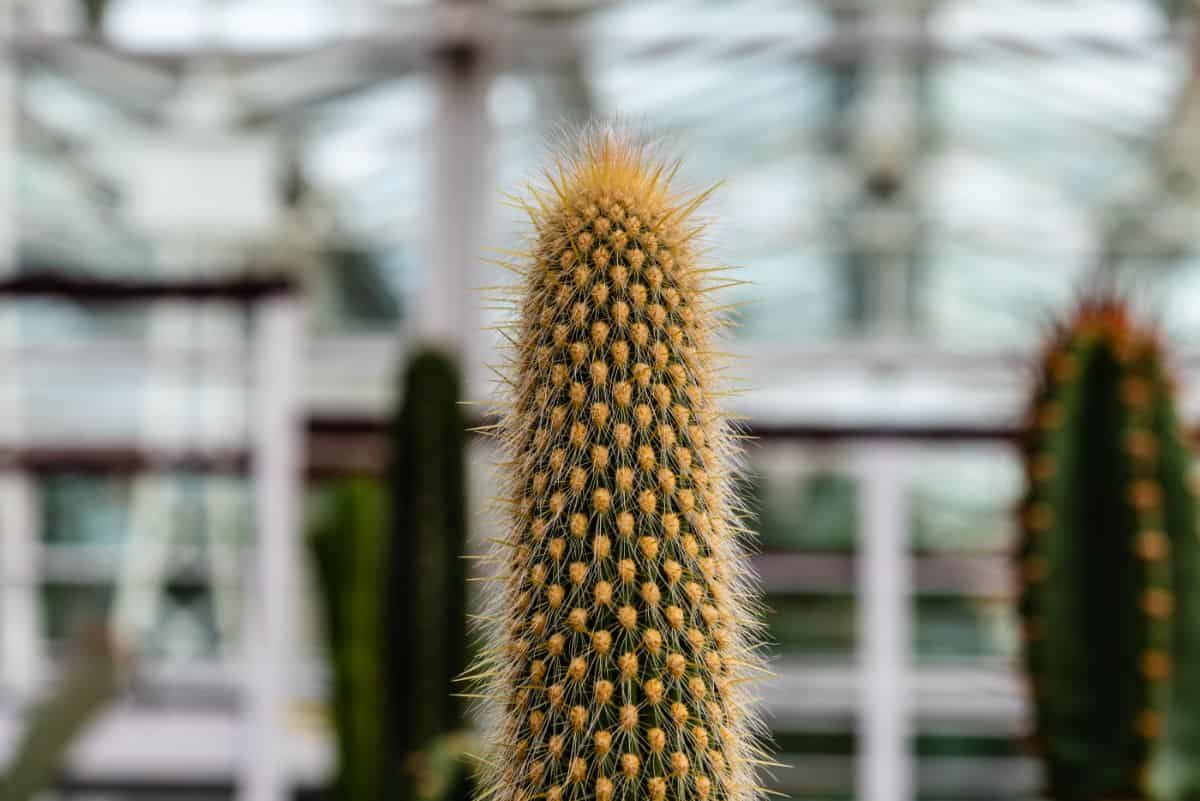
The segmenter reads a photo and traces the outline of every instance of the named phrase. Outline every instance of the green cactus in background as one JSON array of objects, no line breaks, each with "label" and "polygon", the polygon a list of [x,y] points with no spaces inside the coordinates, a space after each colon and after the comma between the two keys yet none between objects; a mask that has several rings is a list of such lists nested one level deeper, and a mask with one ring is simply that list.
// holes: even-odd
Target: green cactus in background
[{"label": "green cactus in background", "polygon": [[409,363],[404,378],[404,399],[396,422],[393,479],[394,510],[390,618],[390,663],[393,742],[400,771],[400,797],[410,799],[422,796],[420,776],[425,775],[434,739],[463,727],[463,709],[454,679],[464,671],[468,658],[466,595],[466,482],[464,464],[466,429],[460,406],[460,386],[456,361],[435,349],[416,352]]},{"label": "green cactus in background", "polygon": [[0,782],[0,801],[30,801],[43,793],[52,783],[69,748],[103,708],[117,696],[128,656],[122,653],[109,630],[103,626],[93,625],[84,629],[77,639],[77,650],[65,675],[52,694],[33,709],[20,740],[9,759]]},{"label": "green cactus in background", "polygon": [[1071,320],[1055,333],[1042,359],[1023,448],[1028,484],[1020,510],[1021,541],[1018,552],[1025,661],[1035,710],[1035,741],[1045,761],[1050,796],[1061,801],[1149,798],[1152,787],[1175,798],[1200,770],[1181,755],[1199,753],[1200,654],[1197,649],[1197,556],[1194,504],[1188,481],[1189,455],[1173,409],[1171,389],[1158,339],[1135,326],[1119,300],[1096,299],[1084,302]]},{"label": "green cactus in background", "polygon": [[452,680],[464,670],[467,661],[465,548],[466,483],[464,471],[465,426],[458,406],[459,386],[455,362],[431,349],[414,355],[404,376],[405,395],[395,425],[390,514],[384,488],[375,478],[355,477],[329,482],[314,497],[310,543],[323,591],[329,646],[334,675],[334,705],[340,760],[338,790],[341,801],[375,801],[395,793],[410,801],[428,801],[448,797],[466,797],[467,777],[461,745],[471,739],[459,731],[464,721]]},{"label": "green cactus in background", "polygon": [[386,497],[379,481],[364,477],[350,477],[330,481],[316,491],[310,516],[309,544],[323,598],[327,645],[333,674],[333,705],[339,761],[336,796],[342,801],[378,801],[383,797],[389,762],[386,745],[386,701],[383,606],[386,583]]},{"label": "green cactus in background", "polygon": [[414,801],[443,801],[447,799],[469,799],[473,795],[475,771],[477,767],[474,756],[479,751],[477,734],[469,730],[459,730],[438,736],[428,743],[419,754],[419,759],[409,766],[412,783],[409,790]]},{"label": "green cactus in background", "polygon": [[489,734],[482,798],[509,801],[716,799],[738,801],[756,796],[754,766],[762,761],[745,682],[760,667],[755,645],[760,627],[749,602],[750,569],[741,552],[738,502],[731,488],[732,443],[719,410],[711,338],[721,320],[708,294],[719,271],[700,267],[699,225],[689,218],[708,194],[681,198],[670,187],[675,168],[611,131],[599,131],[545,177],[549,187],[524,204],[536,231],[528,253],[511,266],[524,279],[516,297],[509,399],[500,430],[508,461],[501,465],[512,526],[495,556],[500,572],[490,616],[492,640],[473,671],[498,718]]},{"label": "green cactus in background", "polygon": [[82,0],[82,5],[87,26],[90,32],[99,32],[102,30],[109,4],[109,0]]}]

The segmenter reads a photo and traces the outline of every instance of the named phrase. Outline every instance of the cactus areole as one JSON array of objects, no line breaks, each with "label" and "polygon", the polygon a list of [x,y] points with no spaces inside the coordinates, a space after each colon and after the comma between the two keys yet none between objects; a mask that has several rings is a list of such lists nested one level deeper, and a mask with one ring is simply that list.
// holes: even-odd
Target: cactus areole
[{"label": "cactus areole", "polygon": [[724,421],[715,406],[712,337],[721,322],[710,296],[718,272],[698,266],[696,209],[708,193],[681,198],[670,189],[674,168],[617,133],[595,132],[545,176],[547,185],[522,202],[536,229],[528,252],[511,266],[521,274],[506,406],[500,430],[509,461],[502,465],[511,525],[498,553],[500,578],[492,612],[493,638],[476,671],[496,714],[482,796],[506,801],[748,799],[756,795],[753,765],[763,762],[744,682],[759,668],[749,568],[741,553],[739,508],[730,490],[733,453]]},{"label": "cactus areole", "polygon": [[1052,339],[1043,357],[1024,442],[1027,489],[1020,511],[1021,537],[1018,559],[1025,662],[1033,700],[1036,744],[1044,760],[1049,796],[1060,801],[1178,797],[1183,787],[1196,786],[1186,753],[1195,751],[1195,733],[1196,632],[1179,629],[1177,604],[1195,591],[1196,534],[1192,496],[1187,480],[1189,456],[1173,410],[1170,386],[1157,339],[1134,325],[1121,302],[1106,298],[1086,301]]}]

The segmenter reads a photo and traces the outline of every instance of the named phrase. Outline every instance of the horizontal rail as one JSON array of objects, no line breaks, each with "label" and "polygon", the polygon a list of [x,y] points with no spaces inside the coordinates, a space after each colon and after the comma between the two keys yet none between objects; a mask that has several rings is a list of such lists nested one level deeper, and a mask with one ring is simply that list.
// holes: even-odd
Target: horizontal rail
[{"label": "horizontal rail", "polygon": [[85,447],[42,447],[0,448],[0,470],[40,473],[134,474],[149,472],[191,472],[221,474],[243,474],[249,467],[249,453],[245,450],[195,451],[160,451],[129,447]]},{"label": "horizontal rail", "polygon": [[185,280],[105,279],[58,273],[32,273],[0,281],[0,298],[16,299],[38,297],[51,297],[67,300],[97,303],[128,302],[142,302],[154,300],[223,301],[253,303],[269,297],[297,292],[299,287],[292,279],[278,276],[239,276],[225,280],[205,279]]},{"label": "horizontal rail", "polygon": [[[0,447],[0,471],[22,470],[37,473],[68,472],[122,474],[170,471],[227,474],[243,474],[251,464],[248,450],[156,451],[120,446],[81,447],[29,446],[20,448]],[[885,441],[921,444],[973,443],[1015,443],[1021,434],[1017,427],[991,426],[797,424],[750,423],[740,427],[739,434],[749,440],[762,442],[837,443]],[[307,421],[307,472],[310,477],[328,477],[353,474],[380,475],[386,472],[390,460],[392,428],[390,422],[370,418],[317,416]],[[1200,443],[1200,429],[1192,429],[1192,440]]]},{"label": "horizontal rail", "polygon": [[[118,476],[151,473],[182,473],[243,476],[250,472],[251,456],[248,450],[229,449],[201,451],[167,451],[149,450],[133,447],[44,447],[0,448],[0,472],[25,472],[42,475],[67,473]],[[387,470],[388,456],[381,443],[369,442],[356,445],[320,439],[309,439],[306,473],[312,479],[352,475],[383,475]]]},{"label": "horizontal rail", "polygon": [[[1014,441],[1021,435],[1017,427],[988,425],[981,426],[959,425],[806,423],[802,424],[785,424],[766,422],[749,422],[737,426],[737,434],[747,438],[768,441],[797,440],[801,441],[874,440],[915,441]],[[350,434],[356,436],[387,435],[391,426],[390,421],[375,418],[326,416],[309,417],[309,431],[333,435]],[[472,424],[472,428],[479,429],[494,424],[496,418],[484,418]]]}]

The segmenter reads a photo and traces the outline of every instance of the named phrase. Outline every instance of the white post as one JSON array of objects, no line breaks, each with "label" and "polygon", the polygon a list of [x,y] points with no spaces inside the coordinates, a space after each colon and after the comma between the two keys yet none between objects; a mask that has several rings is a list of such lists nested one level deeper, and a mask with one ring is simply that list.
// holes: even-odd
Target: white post
[{"label": "white post", "polygon": [[[429,177],[431,239],[430,246],[430,268],[426,273],[426,287],[417,317],[418,337],[454,348],[469,366],[475,362],[479,325],[474,311],[480,301],[474,289],[481,252],[485,205],[493,188],[488,156],[490,131],[486,100],[489,83],[488,55],[476,44],[467,44],[439,53],[435,69],[439,111],[430,132],[433,148]],[[474,4],[464,4],[463,14],[476,10]]]},{"label": "white post", "polygon": [[291,610],[298,582],[302,467],[300,442],[302,430],[301,407],[299,396],[302,320],[300,301],[292,297],[266,299],[256,310],[254,337],[253,480],[256,532],[250,595],[246,602],[247,626],[242,637],[248,664],[244,701],[247,718],[247,732],[239,791],[239,801],[282,801],[289,796],[285,719],[289,691],[288,672],[293,666],[287,647],[293,633]]},{"label": "white post", "polygon": [[869,255],[871,269],[868,308],[875,336],[888,340],[907,336],[908,285],[916,225],[910,190],[906,188],[919,145],[916,64],[902,39],[919,22],[926,0],[907,0],[872,5],[868,19],[871,47],[863,66],[863,84],[854,118],[854,153],[858,175],[867,186],[857,214],[859,244]]},{"label": "white post", "polygon": [[[0,618],[0,680],[5,688],[21,696],[32,692],[43,673],[43,649],[37,551],[40,537],[35,478],[15,470],[0,474]],[[12,3],[1,3],[0,8],[0,275],[13,276],[18,268],[18,240],[13,167],[17,150],[16,114],[17,68],[12,43],[15,35]],[[17,300],[0,306],[0,446],[18,448],[25,444],[26,423],[21,361],[20,313]]]},{"label": "white post", "polygon": [[[0,628],[2,632],[0,672],[5,689],[20,698],[27,698],[33,695],[44,676],[43,624],[38,590],[41,582],[38,565],[39,520],[35,479],[25,472],[5,472],[0,479],[0,578],[4,590],[0,601]],[[6,436],[4,444],[19,447],[21,441],[11,442]]]},{"label": "white post", "polygon": [[908,549],[908,504],[902,452],[892,446],[874,442],[859,453],[860,538],[858,548],[858,651],[860,684],[858,730],[860,746],[856,796],[864,801],[907,801],[914,797],[912,761],[910,755],[909,677],[911,642],[911,568]]},{"label": "white post", "polygon": [[17,246],[17,234],[14,171],[17,153],[16,101],[17,97],[17,64],[13,41],[16,35],[13,3],[0,3],[0,273],[11,274],[16,269]]}]

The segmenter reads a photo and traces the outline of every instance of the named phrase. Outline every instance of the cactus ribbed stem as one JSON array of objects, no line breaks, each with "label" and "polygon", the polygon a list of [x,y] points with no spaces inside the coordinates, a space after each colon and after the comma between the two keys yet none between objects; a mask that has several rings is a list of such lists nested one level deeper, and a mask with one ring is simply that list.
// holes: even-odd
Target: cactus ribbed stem
[{"label": "cactus ribbed stem", "polygon": [[1134,325],[1120,301],[1102,299],[1085,302],[1069,323],[1056,332],[1042,360],[1023,450],[1028,481],[1020,512],[1021,538],[1018,555],[1026,665],[1034,701],[1036,742],[1045,760],[1050,796],[1061,801],[1146,798],[1150,792],[1153,762],[1171,705],[1173,662],[1179,647],[1174,620],[1179,580],[1172,551],[1196,552],[1193,501],[1186,477],[1187,452],[1172,409],[1171,390],[1157,339]]},{"label": "cactus ribbed stem", "polygon": [[501,581],[493,609],[494,639],[474,672],[498,707],[483,796],[515,801],[715,799],[739,801],[756,795],[753,766],[762,759],[744,684],[759,667],[749,568],[741,553],[738,503],[731,490],[733,451],[725,422],[717,409],[711,338],[722,322],[709,297],[717,272],[698,266],[698,226],[690,217],[708,193],[682,198],[669,188],[674,169],[619,135],[605,130],[589,137],[575,155],[558,164],[525,206],[536,232],[528,254],[511,266],[524,278],[516,302],[513,365],[501,432],[509,461],[502,466],[512,525],[498,555]]},{"label": "cactus ribbed stem", "polygon": [[381,702],[385,692],[383,653],[383,596],[386,578],[385,497],[379,482],[369,478],[351,477],[334,480],[322,486],[314,496],[308,540],[321,590],[327,645],[333,680],[333,708],[338,750],[337,797],[343,801],[375,801],[382,796],[387,774],[384,709]]},{"label": "cactus ribbed stem", "polygon": [[463,709],[454,680],[467,666],[466,571],[463,557],[466,547],[466,484],[464,461],[466,430],[460,406],[460,384],[456,360],[435,348],[423,348],[412,356],[405,371],[403,401],[396,420],[393,474],[393,543],[391,557],[389,672],[391,677],[392,739],[400,769],[399,799],[421,798],[420,775],[426,769],[435,740],[463,726]]}]

